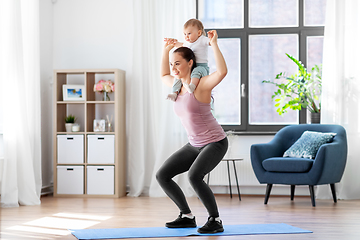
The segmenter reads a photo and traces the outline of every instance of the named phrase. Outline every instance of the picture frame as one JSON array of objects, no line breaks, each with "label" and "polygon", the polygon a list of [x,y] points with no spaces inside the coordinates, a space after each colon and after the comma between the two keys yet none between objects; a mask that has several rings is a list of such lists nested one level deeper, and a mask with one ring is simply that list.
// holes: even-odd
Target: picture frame
[{"label": "picture frame", "polygon": [[64,84],[63,87],[63,101],[83,101],[86,99],[86,95],[85,86],[83,85],[68,85]]},{"label": "picture frame", "polygon": [[105,132],[105,123],[106,125],[105,119],[94,119],[93,126],[93,131],[96,132]]}]

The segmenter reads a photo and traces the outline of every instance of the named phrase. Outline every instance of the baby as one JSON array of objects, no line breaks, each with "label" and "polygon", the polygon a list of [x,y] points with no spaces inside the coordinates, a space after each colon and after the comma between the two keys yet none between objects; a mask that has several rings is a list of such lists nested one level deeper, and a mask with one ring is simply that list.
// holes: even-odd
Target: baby
[{"label": "baby", "polygon": [[[209,39],[206,35],[204,29],[202,22],[196,19],[189,19],[184,25],[184,31],[185,43],[178,42],[176,41],[175,47],[182,47],[180,46],[189,47],[194,52],[196,59],[196,66],[193,70],[191,74],[191,84],[184,83],[183,85],[189,93],[193,93],[197,86],[201,77],[209,75],[208,59],[208,46],[210,46]],[[167,99],[175,101],[179,93],[182,86],[182,83],[180,79],[175,79],[173,86],[172,93],[168,94]],[[170,39],[166,38],[163,40],[166,41]]]}]

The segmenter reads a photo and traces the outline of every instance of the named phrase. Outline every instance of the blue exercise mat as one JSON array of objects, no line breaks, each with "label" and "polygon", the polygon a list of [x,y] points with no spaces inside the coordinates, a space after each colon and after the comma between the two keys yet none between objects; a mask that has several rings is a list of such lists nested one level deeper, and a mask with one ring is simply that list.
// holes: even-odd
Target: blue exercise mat
[{"label": "blue exercise mat", "polygon": [[277,224],[254,224],[232,225],[224,225],[224,232],[220,233],[212,234],[201,234],[197,232],[197,228],[171,228],[161,227],[139,228],[123,228],[101,229],[92,229],[70,230],[73,235],[80,240],[93,239],[115,239],[138,238],[182,237],[191,236],[196,236],[237,235],[269,234],[283,234],[306,233],[313,233],[310,231],[306,230],[282,223]]}]

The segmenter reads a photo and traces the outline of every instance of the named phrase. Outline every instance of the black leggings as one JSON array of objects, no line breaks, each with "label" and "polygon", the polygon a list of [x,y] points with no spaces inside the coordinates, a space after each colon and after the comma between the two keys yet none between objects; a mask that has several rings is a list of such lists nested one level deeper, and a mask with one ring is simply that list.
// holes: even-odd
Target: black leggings
[{"label": "black leggings", "polygon": [[222,140],[208,144],[202,147],[194,147],[188,143],[168,158],[161,167],[157,173],[156,178],[162,188],[165,192],[175,203],[183,214],[187,214],[191,212],[185,197],[181,189],[172,179],[176,175],[189,171],[188,174],[189,180],[193,188],[206,208],[210,216],[215,217],[219,217],[217,205],[213,193],[207,184],[203,180],[205,176],[217,166],[222,159],[226,152],[228,147],[228,141],[226,137]]}]

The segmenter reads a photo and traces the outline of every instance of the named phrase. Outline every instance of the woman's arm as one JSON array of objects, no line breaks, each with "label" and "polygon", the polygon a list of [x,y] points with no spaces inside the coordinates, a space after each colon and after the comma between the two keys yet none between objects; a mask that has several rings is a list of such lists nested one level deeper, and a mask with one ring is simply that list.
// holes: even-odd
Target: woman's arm
[{"label": "woman's arm", "polygon": [[174,47],[175,43],[174,40],[167,40],[165,43],[162,56],[161,65],[161,71],[160,69],[161,74],[161,78],[163,82],[167,85],[171,87],[172,86],[174,81],[174,77],[170,75],[169,58],[169,54],[170,50]]},{"label": "woman's arm", "polygon": [[210,91],[223,80],[227,73],[227,68],[226,63],[217,43],[217,40],[218,36],[216,31],[214,30],[213,30],[208,32],[208,36],[210,39],[210,44],[213,50],[216,66],[216,71],[209,75],[202,78],[201,79],[199,83],[199,87],[203,90],[210,90]]},{"label": "woman's arm", "polygon": [[182,42],[178,42],[178,40],[177,39],[169,38],[164,38],[165,43],[166,42],[169,41],[174,40],[174,44],[175,42],[174,46],[178,48],[178,47],[182,47],[183,45],[183,43]]}]

